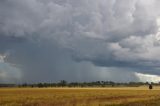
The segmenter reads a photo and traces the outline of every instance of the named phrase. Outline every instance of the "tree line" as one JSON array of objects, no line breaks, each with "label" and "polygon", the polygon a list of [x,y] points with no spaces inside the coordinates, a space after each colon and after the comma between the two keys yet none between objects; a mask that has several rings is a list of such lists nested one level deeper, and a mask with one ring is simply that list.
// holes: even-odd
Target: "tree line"
[{"label": "tree line", "polygon": [[28,83],[18,84],[0,84],[0,87],[29,87],[33,88],[36,87],[40,88],[49,87],[137,87],[139,86],[152,84],[153,85],[159,85],[160,83],[155,83],[151,82],[153,83],[145,82],[134,82],[122,83],[110,81],[101,81],[85,82],[68,82],[64,80],[61,80],[61,81],[54,83],[36,83],[32,84]]}]

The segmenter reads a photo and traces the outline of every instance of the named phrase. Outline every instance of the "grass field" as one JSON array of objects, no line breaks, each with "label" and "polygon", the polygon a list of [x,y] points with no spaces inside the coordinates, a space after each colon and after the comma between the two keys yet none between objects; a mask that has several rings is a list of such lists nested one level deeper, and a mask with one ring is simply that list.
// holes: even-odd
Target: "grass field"
[{"label": "grass field", "polygon": [[0,106],[160,106],[160,88],[158,87],[152,90],[148,90],[148,88],[146,87],[139,87],[127,88],[123,87],[123,88],[76,88],[1,88],[0,91]]}]

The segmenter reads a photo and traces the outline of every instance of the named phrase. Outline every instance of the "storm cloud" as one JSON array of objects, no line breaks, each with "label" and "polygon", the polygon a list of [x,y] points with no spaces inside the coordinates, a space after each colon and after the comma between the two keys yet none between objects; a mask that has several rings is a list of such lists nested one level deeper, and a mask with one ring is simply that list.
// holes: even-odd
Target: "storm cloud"
[{"label": "storm cloud", "polygon": [[26,0],[1,0],[0,3],[0,82],[10,81],[19,82],[19,80],[23,82],[47,82],[58,81],[63,79],[69,81],[87,81],[102,80],[125,81],[138,81],[142,79],[138,77],[138,75],[147,74],[160,75],[159,68],[160,70],[160,43],[159,39],[160,23],[160,6],[160,0],[83,0]]}]

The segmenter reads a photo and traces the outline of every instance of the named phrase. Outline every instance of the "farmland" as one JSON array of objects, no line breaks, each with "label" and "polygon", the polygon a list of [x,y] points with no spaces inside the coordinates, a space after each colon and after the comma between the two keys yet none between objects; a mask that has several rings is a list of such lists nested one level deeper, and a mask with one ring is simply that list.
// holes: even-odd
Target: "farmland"
[{"label": "farmland", "polygon": [[159,106],[160,104],[160,87],[156,87],[155,86],[153,90],[148,90],[148,88],[146,87],[121,87],[117,88],[1,88],[0,91],[0,106]]}]

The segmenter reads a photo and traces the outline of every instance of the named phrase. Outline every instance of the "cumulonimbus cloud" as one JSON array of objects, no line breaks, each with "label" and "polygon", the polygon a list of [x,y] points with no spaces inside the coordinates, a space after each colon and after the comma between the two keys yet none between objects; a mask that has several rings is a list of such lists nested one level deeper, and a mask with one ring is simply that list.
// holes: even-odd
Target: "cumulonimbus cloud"
[{"label": "cumulonimbus cloud", "polygon": [[[160,58],[159,59],[160,44],[157,39],[157,35],[159,32],[159,23],[156,21],[159,20],[160,10],[159,6],[160,2],[157,0],[96,0],[82,0],[78,1],[72,0],[26,0],[0,0],[0,53],[5,53],[9,51],[10,55],[6,61],[21,65],[26,80],[29,75],[33,80],[35,75],[39,73],[43,78],[44,73],[60,74],[66,71],[64,70],[77,70],[82,65],[74,65],[77,64],[82,64],[79,62],[89,62],[95,65],[95,67],[110,67],[121,68],[125,70],[130,70],[142,73],[159,74]],[[68,61],[75,64],[65,64],[64,61]],[[62,64],[65,68],[60,68],[61,66],[56,64]],[[66,69],[71,66],[73,68]],[[51,75],[49,79],[53,79]],[[37,58],[34,61],[33,58]],[[92,67],[89,64],[88,67]]]}]

